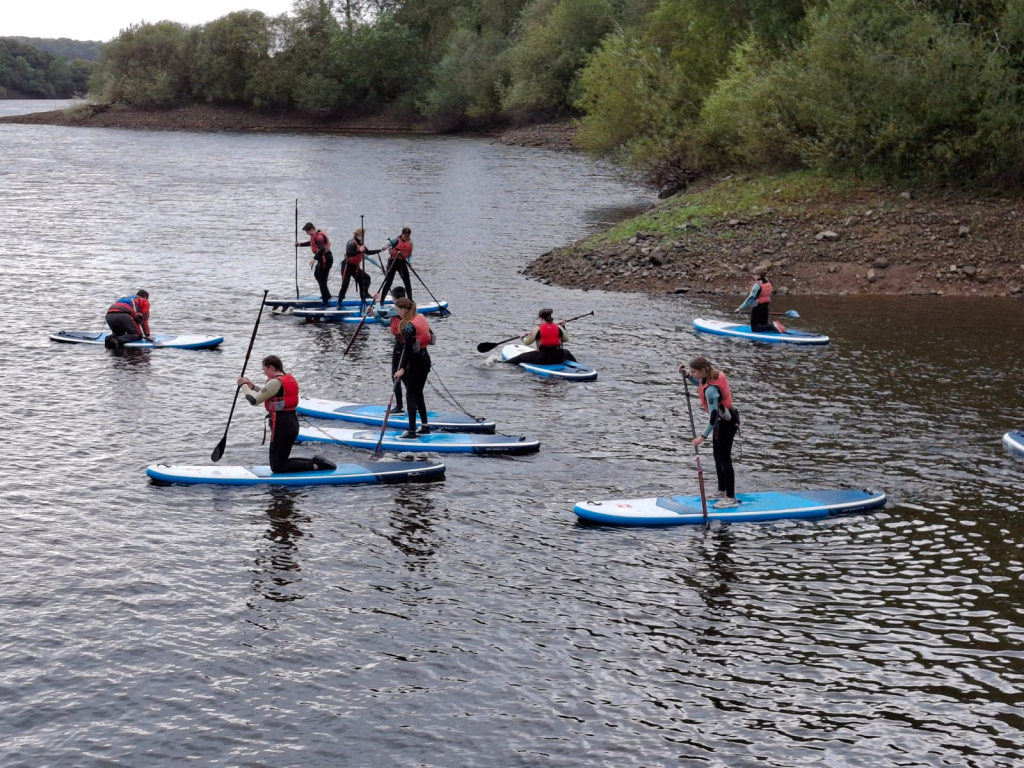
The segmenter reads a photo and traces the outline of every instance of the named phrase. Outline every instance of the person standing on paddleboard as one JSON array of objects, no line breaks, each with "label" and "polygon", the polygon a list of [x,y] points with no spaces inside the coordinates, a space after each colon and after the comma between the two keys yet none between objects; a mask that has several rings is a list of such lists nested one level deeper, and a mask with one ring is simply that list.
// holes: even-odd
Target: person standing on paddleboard
[{"label": "person standing on paddleboard", "polygon": [[402,380],[406,388],[406,395],[409,430],[398,437],[405,439],[413,439],[417,438],[416,423],[416,415],[418,410],[420,419],[419,435],[431,433],[423,392],[431,366],[431,360],[427,347],[434,343],[434,335],[425,317],[417,313],[416,304],[407,298],[396,299],[395,306],[399,312],[398,333],[402,338],[404,353],[401,359],[401,366],[394,374],[394,381]]},{"label": "person standing on paddleboard", "polygon": [[314,255],[309,263],[312,267],[315,263],[314,276],[320,289],[323,308],[327,308],[330,298],[330,292],[328,282],[328,276],[333,264],[333,257],[330,241],[326,233],[316,228],[313,223],[309,222],[304,225],[303,230],[310,239],[306,242],[296,243],[297,247],[310,246]]},{"label": "person standing on paddleboard", "polygon": [[353,237],[346,245],[345,261],[342,267],[342,282],[338,300],[338,307],[341,307],[351,279],[355,278],[361,301],[365,304],[369,301],[370,276],[363,270],[363,263],[366,256],[379,254],[382,249],[372,250],[366,248],[363,241],[364,231],[361,227],[353,232]]},{"label": "person standing on paddleboard", "polygon": [[[390,322],[390,331],[394,337],[394,343],[392,351],[391,373],[393,382],[393,388],[395,399],[395,408],[397,413],[404,412],[402,388],[401,382],[394,379],[394,375],[401,365],[404,348],[404,338],[399,330],[400,318],[400,313],[397,307],[392,305],[377,310],[376,318],[379,322]],[[402,286],[396,286],[392,292],[392,296],[395,301],[406,297],[405,290]]]},{"label": "person standing on paddleboard", "polygon": [[751,332],[760,333],[786,333],[786,328],[779,322],[770,322],[770,304],[773,291],[773,287],[767,273],[768,269],[766,265],[760,265],[753,270],[754,282],[747,297],[734,312],[738,314],[750,306],[750,326]]},{"label": "person standing on paddleboard", "polygon": [[539,311],[538,317],[541,322],[529,333],[522,336],[524,346],[529,346],[536,341],[538,345],[536,350],[518,355],[505,361],[510,364],[529,363],[540,365],[558,365],[567,361],[576,362],[575,357],[563,345],[568,342],[568,337],[563,324],[556,324],[553,320],[553,309],[545,308]]},{"label": "person standing on paddleboard", "polygon": [[299,385],[292,375],[284,372],[282,361],[276,355],[269,355],[262,361],[263,371],[267,378],[267,383],[259,388],[245,376],[237,378],[237,383],[248,402],[253,405],[263,404],[270,420],[271,439],[269,450],[269,462],[272,473],[292,473],[333,470],[337,465],[318,455],[311,458],[291,458],[290,453],[300,431],[296,410],[299,400]]},{"label": "person standing on paddleboard", "polygon": [[412,258],[413,246],[411,239],[411,230],[408,226],[401,230],[400,236],[389,240],[389,257],[386,268],[386,277],[380,289],[374,296],[374,300],[377,301],[386,296],[397,273],[401,277],[405,290],[404,295],[411,300],[413,299],[408,262]]},{"label": "person standing on paddleboard", "polygon": [[119,299],[107,310],[106,321],[111,330],[110,334],[105,338],[104,343],[108,348],[117,349],[125,344],[142,340],[153,342],[149,326],[150,305],[148,291],[139,289],[134,297],[124,297]]},{"label": "person standing on paddleboard", "polygon": [[684,364],[680,364],[679,371],[697,386],[701,407],[709,416],[708,423],[701,434],[691,441],[697,448],[711,435],[716,471],[719,500],[712,506],[717,509],[739,507],[735,492],[735,475],[731,455],[734,439],[739,427],[739,412],[733,405],[732,396],[726,376],[712,365],[701,355],[690,360],[688,369]]}]

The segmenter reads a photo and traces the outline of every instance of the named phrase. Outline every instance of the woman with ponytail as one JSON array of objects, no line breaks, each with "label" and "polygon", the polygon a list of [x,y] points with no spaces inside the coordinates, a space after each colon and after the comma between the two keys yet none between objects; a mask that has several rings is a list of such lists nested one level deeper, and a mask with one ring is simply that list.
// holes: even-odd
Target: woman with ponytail
[{"label": "woman with ponytail", "polygon": [[734,438],[739,428],[739,412],[733,405],[731,392],[726,376],[701,355],[689,360],[689,367],[681,363],[679,371],[697,386],[701,407],[708,415],[708,422],[703,431],[691,443],[697,448],[711,435],[718,486],[718,500],[713,506],[717,509],[739,507],[735,491],[735,475],[731,455]]}]

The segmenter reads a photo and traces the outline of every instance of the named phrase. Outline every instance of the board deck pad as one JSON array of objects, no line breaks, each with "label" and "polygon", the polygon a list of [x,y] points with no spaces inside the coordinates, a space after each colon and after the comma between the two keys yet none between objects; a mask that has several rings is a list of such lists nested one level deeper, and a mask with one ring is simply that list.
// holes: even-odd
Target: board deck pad
[{"label": "board deck pad", "polygon": [[[350,422],[379,426],[383,424],[386,406],[372,405],[320,399],[301,398],[297,408],[299,414],[311,417],[340,420]],[[491,421],[477,420],[465,414],[444,412],[428,411],[428,421],[432,428],[452,432],[470,432],[491,433],[495,432],[495,423]],[[389,426],[407,426],[408,415],[404,412],[392,411],[388,420]],[[417,425],[420,419],[417,413]]]},{"label": "board deck pad", "polygon": [[[539,365],[531,363],[517,363],[521,368],[543,377],[556,378],[574,381],[592,381],[597,379],[598,373],[594,368],[577,362],[566,362],[558,365]],[[519,344],[510,344],[502,347],[501,358],[506,361],[518,355],[535,350],[531,347]]]},{"label": "board deck pad", "polygon": [[169,465],[158,464],[147,467],[146,474],[156,482],[174,484],[257,485],[261,484],[295,486],[368,484],[406,482],[439,478],[445,474],[445,464],[419,461],[413,462],[400,461],[394,462],[345,463],[330,471],[322,471],[273,474],[269,466]]},{"label": "board deck pad", "polygon": [[[444,453],[503,454],[523,454],[539,451],[540,441],[494,434],[435,432],[412,439],[402,439],[397,436],[406,430],[389,428],[385,430],[382,445],[382,450],[402,452],[411,450]],[[298,436],[298,442],[324,442],[335,443],[368,450],[376,450],[381,430],[317,427],[301,427]]]},{"label": "board deck pad", "polygon": [[788,328],[784,334],[773,332],[751,332],[749,323],[737,323],[710,319],[698,318],[693,321],[695,329],[704,333],[745,339],[767,343],[782,343],[802,345],[826,345],[830,343],[829,336],[814,334]]},{"label": "board deck pad", "polygon": [[[218,346],[224,341],[224,337],[219,336],[188,334],[153,334],[154,342],[149,342],[144,340],[125,344],[122,348],[131,349],[146,349],[163,348],[186,349],[205,349]],[[57,342],[84,344],[98,346],[104,346],[105,340],[110,334],[109,332],[94,332],[61,330],[50,334],[49,338]]]},{"label": "board deck pad", "polygon": [[[356,324],[362,321],[366,305],[357,306],[340,310],[336,309],[308,308],[296,308],[293,313],[295,317],[312,321],[337,322]],[[417,305],[417,314],[437,314],[448,308],[448,301],[428,302]],[[389,320],[378,320],[374,314],[365,319],[367,323],[389,324]]]},{"label": "board deck pad", "polygon": [[[830,490],[785,491],[737,494],[736,498],[741,502],[737,508],[713,509],[714,498],[707,501],[708,521],[737,522],[763,522],[788,519],[809,519],[867,511],[883,507],[887,501],[886,493],[867,490],[836,489]],[[700,524],[704,522],[700,496],[676,496],[670,497],[578,502],[573,509],[580,518],[594,522],[621,525],[671,525]]]}]

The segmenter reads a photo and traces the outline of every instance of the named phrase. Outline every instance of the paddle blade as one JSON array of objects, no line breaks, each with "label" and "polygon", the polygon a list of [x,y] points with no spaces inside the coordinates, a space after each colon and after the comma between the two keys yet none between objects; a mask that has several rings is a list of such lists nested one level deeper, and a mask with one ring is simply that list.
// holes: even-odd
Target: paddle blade
[{"label": "paddle blade", "polygon": [[477,345],[477,351],[480,353],[485,353],[491,351],[499,345],[496,343],[489,343],[485,342]]},{"label": "paddle blade", "polygon": [[800,318],[800,314],[795,310],[790,310],[786,312],[785,311],[785,316],[793,318]]},{"label": "paddle blade", "polygon": [[226,441],[227,435],[225,434],[212,452],[211,459],[214,463],[218,462],[223,456],[226,446]]}]

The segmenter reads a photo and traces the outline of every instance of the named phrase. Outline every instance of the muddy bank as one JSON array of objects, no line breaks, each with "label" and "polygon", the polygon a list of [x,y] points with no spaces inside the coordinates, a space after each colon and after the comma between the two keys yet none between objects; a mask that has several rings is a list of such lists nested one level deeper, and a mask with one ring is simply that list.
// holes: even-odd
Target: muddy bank
[{"label": "muddy bank", "polygon": [[705,189],[681,194],[637,218],[625,235],[600,237],[548,252],[529,265],[524,273],[543,282],[586,289],[745,296],[751,282],[750,271],[761,262],[771,264],[771,275],[777,292],[824,295],[870,294],[1024,296],[1024,198],[993,198],[881,189],[784,202],[756,210],[687,217],[687,205],[698,208]]}]

